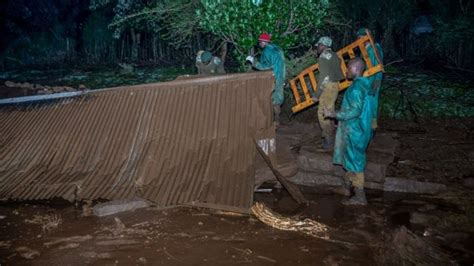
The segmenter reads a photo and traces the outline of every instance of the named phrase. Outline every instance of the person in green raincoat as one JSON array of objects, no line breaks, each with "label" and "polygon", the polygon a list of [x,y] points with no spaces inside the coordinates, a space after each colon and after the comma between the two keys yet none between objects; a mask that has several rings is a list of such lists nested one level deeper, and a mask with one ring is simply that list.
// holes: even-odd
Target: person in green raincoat
[{"label": "person in green raincoat", "polygon": [[[381,85],[383,77],[383,72],[380,72],[368,77],[371,83],[371,90],[369,90],[369,97],[371,104],[373,116],[372,121],[372,128],[375,130],[378,126],[378,121],[377,123],[379,111],[379,101]],[[371,44],[367,41],[366,46],[367,50],[372,66],[377,66],[379,63],[375,55],[375,51]],[[378,52],[380,60],[383,62],[383,51],[381,46],[379,43],[375,43],[376,48]],[[358,38],[363,38],[367,34],[365,28],[360,28],[357,33]]]},{"label": "person in green raincoat", "polygon": [[372,118],[372,107],[369,98],[369,92],[371,84],[369,79],[363,76],[365,65],[364,61],[359,58],[355,58],[348,63],[347,78],[353,80],[352,84],[345,92],[340,111],[336,112],[329,109],[324,109],[324,116],[330,118],[334,118],[339,121],[337,130],[333,160],[334,164],[342,165],[347,172],[345,175],[345,179],[348,189],[353,188],[355,193],[351,198],[343,201],[345,205],[367,205],[364,189],[364,171],[366,163],[366,150],[371,139],[372,133],[372,128],[371,124]]},{"label": "person in green raincoat", "polygon": [[283,50],[280,47],[273,43],[271,43],[271,37],[268,33],[264,33],[259,36],[259,46],[264,50],[257,63],[253,56],[249,56],[245,59],[250,62],[251,62],[253,67],[259,70],[268,70],[272,69],[275,78],[275,82],[274,87],[272,93],[272,100],[274,115],[274,121],[277,126],[279,125],[280,119],[281,106],[284,100],[283,87],[284,89],[284,83],[286,76],[285,62]]}]

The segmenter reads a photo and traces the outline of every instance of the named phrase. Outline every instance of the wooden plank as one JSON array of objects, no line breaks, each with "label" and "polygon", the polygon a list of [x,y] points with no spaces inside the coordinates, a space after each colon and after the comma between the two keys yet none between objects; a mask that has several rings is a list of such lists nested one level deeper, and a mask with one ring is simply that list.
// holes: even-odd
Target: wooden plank
[{"label": "wooden plank", "polygon": [[307,87],[304,76],[302,75],[301,75],[298,77],[303,91],[305,97],[305,101],[310,98],[311,98],[311,96]]},{"label": "wooden plank", "polygon": [[[346,62],[343,60],[346,53],[352,59],[356,57],[354,49],[359,48],[362,56],[368,67],[363,76],[369,76],[384,70],[383,64],[380,58],[379,53],[376,47],[372,36],[368,30],[366,30],[366,36],[360,38],[336,52],[341,61],[341,70],[346,76],[347,68]],[[304,69],[298,76],[289,81],[296,84],[297,80],[301,83],[305,98],[303,103],[299,97],[298,91],[293,90],[293,94],[299,99],[292,108],[292,112],[295,113],[315,104],[310,95],[305,80],[305,76],[309,75],[310,80],[313,90],[317,93],[317,83],[314,77],[314,71],[318,71],[319,65],[315,64]],[[367,41],[374,48],[375,54],[379,64],[375,66],[370,62],[366,46]],[[344,90],[350,86],[352,82],[346,79],[341,81],[339,85],[340,90]]]},{"label": "wooden plank", "polygon": [[309,72],[309,76],[312,88],[315,93],[317,93],[317,84],[314,74],[314,72],[311,72],[310,74]]},{"label": "wooden plank", "polygon": [[352,49],[347,52],[349,55],[350,59],[354,59],[356,57],[354,52]]},{"label": "wooden plank", "polygon": [[297,89],[296,84],[294,80],[290,80],[290,86],[293,92],[294,97],[297,104],[301,103],[301,99]]},{"label": "wooden plank", "polygon": [[347,66],[345,61],[344,60],[342,56],[339,57],[341,63],[340,66],[340,67],[345,79],[346,79],[347,70]]},{"label": "wooden plank", "polygon": [[366,64],[368,70],[369,69],[373,67],[373,66],[368,54],[366,46],[363,44],[360,46],[359,46],[362,56],[362,57],[364,60]]},{"label": "wooden plank", "polygon": [[272,164],[270,159],[265,153],[259,145],[258,145],[256,140],[254,138],[254,142],[258,152],[262,157],[274,174],[277,179],[282,185],[282,186],[286,188],[289,193],[296,202],[300,204],[304,203],[308,203],[298,186],[291,182],[287,180],[286,179]]},{"label": "wooden plank", "polygon": [[383,63],[380,56],[379,52],[376,46],[373,38],[369,30],[367,28],[366,31],[366,35],[368,38],[368,40],[374,49],[375,56],[377,60],[379,66],[381,66],[381,71],[384,72],[384,68]]}]

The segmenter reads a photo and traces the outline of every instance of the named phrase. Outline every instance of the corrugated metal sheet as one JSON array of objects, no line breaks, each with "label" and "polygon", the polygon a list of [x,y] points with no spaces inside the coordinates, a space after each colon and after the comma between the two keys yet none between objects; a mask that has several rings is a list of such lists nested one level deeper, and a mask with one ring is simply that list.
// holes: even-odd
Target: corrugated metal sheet
[{"label": "corrugated metal sheet", "polygon": [[116,88],[92,92],[87,95],[73,99],[64,99],[54,103],[25,107],[0,107],[0,198],[28,200],[47,199],[58,197],[70,200],[83,199],[123,199],[138,196],[151,200],[161,206],[192,204],[238,211],[248,211],[251,206],[255,171],[254,161],[256,154],[253,139],[260,131],[270,128],[272,124],[272,110],[270,97],[273,84],[272,72],[256,72],[245,74],[237,74]]}]

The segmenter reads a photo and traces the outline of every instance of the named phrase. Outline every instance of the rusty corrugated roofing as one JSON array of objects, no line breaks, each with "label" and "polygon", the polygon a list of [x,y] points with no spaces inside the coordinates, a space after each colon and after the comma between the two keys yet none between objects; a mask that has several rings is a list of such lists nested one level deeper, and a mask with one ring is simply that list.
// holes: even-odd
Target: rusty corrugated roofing
[{"label": "rusty corrugated roofing", "polygon": [[83,199],[121,199],[139,196],[153,201],[162,206],[193,204],[246,212],[251,207],[255,169],[254,164],[256,152],[252,138],[261,130],[270,128],[272,124],[272,111],[270,98],[273,82],[272,72],[256,72],[245,74],[237,74],[115,88],[92,92],[85,96],[72,99],[64,99],[54,103],[25,107],[0,107],[0,198],[28,200],[47,199],[58,197],[70,200]]}]

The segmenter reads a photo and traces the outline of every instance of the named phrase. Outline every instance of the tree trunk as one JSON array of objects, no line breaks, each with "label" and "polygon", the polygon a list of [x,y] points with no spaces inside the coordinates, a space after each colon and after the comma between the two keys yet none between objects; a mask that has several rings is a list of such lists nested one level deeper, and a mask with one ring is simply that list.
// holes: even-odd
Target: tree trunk
[{"label": "tree trunk", "polygon": [[153,60],[156,61],[157,59],[158,54],[157,53],[157,36],[155,35],[153,35],[152,40],[152,48]]},{"label": "tree trunk", "polygon": [[137,59],[138,55],[138,46],[139,42],[138,37],[139,39],[139,34],[136,34],[134,28],[131,28],[130,33],[132,41],[131,54],[131,60],[133,61]]},{"label": "tree trunk", "polygon": [[228,44],[225,40],[221,45],[221,49],[220,58],[222,62],[223,66],[225,63],[226,57],[228,50]]},{"label": "tree trunk", "polygon": [[121,46],[120,57],[120,61],[123,61],[124,56],[125,42],[125,38],[122,38]]}]

